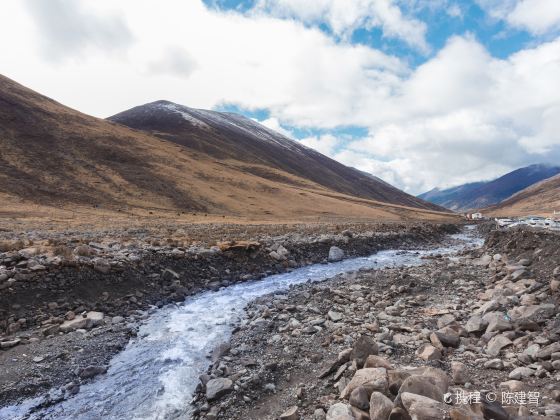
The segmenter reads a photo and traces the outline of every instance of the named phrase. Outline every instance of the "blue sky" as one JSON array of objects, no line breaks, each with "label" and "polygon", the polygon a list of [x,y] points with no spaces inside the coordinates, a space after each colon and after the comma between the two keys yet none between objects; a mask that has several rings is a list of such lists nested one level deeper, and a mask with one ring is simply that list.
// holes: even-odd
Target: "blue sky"
[{"label": "blue sky", "polygon": [[140,104],[164,99],[192,107],[240,112],[343,163],[371,173],[415,195],[429,189],[494,178],[519,167],[538,162],[560,163],[560,0],[169,0],[155,9],[153,0],[49,0],[48,4],[42,0],[7,0],[0,2],[0,15],[9,17],[0,28],[0,39],[11,41],[2,45],[0,72],[56,100],[91,115],[106,117]]},{"label": "blue sky", "polygon": [[[560,27],[557,19],[545,31],[533,29],[529,24],[512,24],[507,18],[507,13],[512,11],[523,1],[501,1],[437,0],[431,2],[421,1],[397,2],[403,15],[419,21],[425,24],[424,36],[427,45],[427,49],[420,49],[403,38],[391,36],[385,33],[383,26],[369,26],[356,27],[349,36],[337,34],[326,21],[304,21],[305,25],[317,28],[338,42],[356,45],[364,45],[384,52],[389,55],[398,57],[407,63],[411,71],[433,60],[452,38],[457,36],[470,38],[482,45],[490,56],[504,60],[525,49],[530,49],[556,38]],[[340,160],[348,143],[368,136],[368,126],[348,125],[327,129],[309,126],[303,127],[280,122],[280,127],[274,124],[273,128],[284,128],[288,134],[297,139],[302,139],[311,146]],[[437,181],[414,188],[405,188],[414,193],[433,187],[446,187],[463,181],[472,181],[489,179],[522,165],[538,162],[557,163],[557,150],[554,146],[555,153],[549,155],[542,153],[535,156],[527,155],[522,158],[517,154],[511,157],[510,162],[492,161],[493,168],[486,172],[483,160],[476,163],[478,175],[471,175],[459,181],[451,182]],[[267,7],[266,1],[254,0],[206,0],[207,6],[220,11],[250,14],[265,2],[264,11]],[[265,121],[274,116],[266,109],[247,109],[232,103],[222,104],[216,108],[241,113],[260,121]],[[390,157],[372,154],[371,157],[379,162],[391,162]],[[330,146],[328,141],[323,141],[327,146],[321,146],[321,138],[335,138],[334,146]],[[390,181],[402,187],[404,182],[396,177],[389,177]],[[539,7],[544,2],[535,2],[529,7]],[[297,16],[288,14],[287,18],[297,20]],[[362,169],[369,170],[365,165]],[[457,149],[464,148],[464,144]]]},{"label": "blue sky", "polygon": [[[349,39],[341,40],[327,25],[319,23],[316,26],[329,35],[343,42],[365,45],[402,58],[414,68],[428,61],[442,49],[450,38],[455,35],[472,35],[484,46],[492,56],[504,59],[512,54],[540,41],[550,38],[550,33],[545,36],[533,36],[527,29],[511,27],[503,20],[494,18],[476,1],[463,0],[439,2],[435,0],[431,5],[427,2],[423,4],[418,2],[404,3],[401,8],[403,12],[426,23],[426,40],[430,48],[429,52],[420,51],[401,39],[386,37],[380,27],[366,28],[357,28]],[[362,137],[368,129],[358,126],[345,126],[330,130],[315,129],[311,127],[299,127],[286,124],[285,128],[297,138],[303,138],[311,136],[319,136],[327,134]],[[241,13],[250,13],[258,4],[259,0],[205,0],[206,4],[213,9]],[[269,111],[265,109],[251,110],[227,103],[219,105],[214,109],[241,113],[256,120],[265,120],[271,116]]]}]

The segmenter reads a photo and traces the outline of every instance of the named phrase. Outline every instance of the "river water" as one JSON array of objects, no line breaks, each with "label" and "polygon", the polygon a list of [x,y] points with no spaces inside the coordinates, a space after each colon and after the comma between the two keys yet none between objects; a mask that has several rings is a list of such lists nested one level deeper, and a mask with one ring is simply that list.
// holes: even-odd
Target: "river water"
[{"label": "river water", "polygon": [[456,252],[467,247],[481,246],[482,242],[475,234],[473,229],[467,229],[465,233],[449,236],[449,246],[428,250],[392,250],[382,251],[368,257],[353,258],[334,263],[312,265],[281,274],[269,276],[260,280],[232,285],[215,292],[209,291],[187,298],[181,305],[170,305],[157,311],[141,326],[137,337],[129,342],[126,348],[112,359],[107,374],[82,387],[77,395],[47,408],[41,409],[36,408],[46,397],[30,399],[20,404],[0,409],[0,419],[96,419],[184,419],[190,417],[190,401],[198,382],[199,375],[205,372],[211,362],[207,355],[218,345],[229,340],[234,326],[244,319],[246,304],[258,297],[272,293],[285,291],[292,285],[326,280],[340,274],[365,269],[422,264],[422,257],[431,254]]}]

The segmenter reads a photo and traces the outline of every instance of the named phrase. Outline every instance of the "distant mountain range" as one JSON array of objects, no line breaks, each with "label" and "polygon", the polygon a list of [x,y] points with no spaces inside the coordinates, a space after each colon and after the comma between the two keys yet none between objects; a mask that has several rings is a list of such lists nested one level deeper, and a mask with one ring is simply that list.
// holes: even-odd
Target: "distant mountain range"
[{"label": "distant mountain range", "polygon": [[417,197],[458,212],[489,207],[499,203],[517,193],[534,184],[554,176],[560,173],[560,167],[542,164],[536,164],[530,166],[518,169],[496,179],[492,181],[470,183],[443,190],[437,188],[422,194]]},{"label": "distant mountain range", "polygon": [[515,194],[498,204],[487,209],[489,213],[497,215],[508,216],[531,215],[531,214],[540,215],[550,215],[555,211],[560,212],[560,175],[557,175],[532,185]]},{"label": "distant mountain range", "polygon": [[105,212],[117,211],[133,215],[169,215],[198,213],[251,220],[318,220],[326,218],[348,218],[373,220],[446,219],[450,216],[443,208],[407,194],[374,177],[348,167],[240,115],[193,109],[163,101],[137,107],[106,120],[91,117],[62,105],[7,78],[0,76],[0,203],[0,213],[20,214],[24,207],[34,214],[41,209],[80,209],[80,215],[101,208]]}]

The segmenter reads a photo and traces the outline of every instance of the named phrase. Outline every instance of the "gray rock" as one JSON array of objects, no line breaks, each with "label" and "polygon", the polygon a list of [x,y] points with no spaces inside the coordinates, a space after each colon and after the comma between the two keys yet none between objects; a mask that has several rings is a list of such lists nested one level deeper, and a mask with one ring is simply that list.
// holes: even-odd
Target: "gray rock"
[{"label": "gray rock", "polygon": [[466,331],[469,333],[474,333],[483,331],[487,326],[488,323],[483,320],[482,316],[478,315],[473,315],[467,322],[465,326]]},{"label": "gray rock", "polygon": [[475,266],[476,265],[483,266],[487,266],[491,263],[492,259],[492,258],[490,255],[486,254],[474,261]]},{"label": "gray rock", "polygon": [[364,386],[358,386],[357,388],[353,389],[351,393],[349,398],[349,402],[352,406],[356,407],[361,410],[369,410],[369,397],[368,392]]},{"label": "gray rock", "polygon": [[342,391],[340,397],[342,399],[348,399],[353,390],[358,387],[361,386],[365,387],[369,394],[375,391],[386,393],[388,388],[388,383],[386,369],[382,368],[365,368],[357,371],[356,372],[351,380]]},{"label": "gray rock", "polygon": [[350,356],[351,360],[355,360],[357,365],[359,368],[363,367],[368,356],[378,354],[378,346],[374,339],[368,336],[362,335],[356,341],[353,346],[351,355]]},{"label": "gray rock", "polygon": [[331,406],[328,411],[326,415],[326,420],[355,420],[350,406],[344,403],[336,403]]},{"label": "gray rock", "polygon": [[79,316],[73,319],[65,321],[59,326],[60,332],[68,332],[73,331],[77,329],[89,329],[102,324],[103,323],[104,315],[102,312],[91,311],[86,314],[86,317]]},{"label": "gray rock", "polygon": [[493,337],[487,344],[486,353],[492,356],[497,356],[502,349],[513,344],[511,340],[505,336],[500,334]]},{"label": "gray rock", "polygon": [[402,406],[402,395],[405,393],[409,393],[422,396],[441,402],[443,401],[443,393],[441,387],[437,383],[435,379],[427,376],[417,375],[413,375],[404,380],[394,401],[395,406]]},{"label": "gray rock", "polygon": [[444,404],[436,400],[420,395],[405,392],[401,396],[402,403],[405,409],[411,417],[413,419],[432,420],[446,418],[446,414],[450,409]]},{"label": "gray rock", "polygon": [[379,392],[373,392],[370,399],[369,404],[369,410],[370,420],[386,420],[389,416],[394,407],[393,402],[386,396]]},{"label": "gray rock", "polygon": [[211,379],[207,382],[206,387],[206,398],[210,401],[218,399],[225,395],[229,393],[233,390],[233,383],[230,379],[226,378],[217,378],[215,379]]},{"label": "gray rock", "polygon": [[328,315],[329,319],[334,322],[338,322],[342,320],[343,318],[343,314],[339,312],[334,311],[330,310],[332,311],[329,311],[327,315]]},{"label": "gray rock", "polygon": [[324,410],[320,408],[318,408],[314,411],[313,416],[313,420],[325,420],[326,418],[326,414]]},{"label": "gray rock", "polygon": [[93,266],[94,270],[95,270],[103,274],[108,274],[111,270],[111,266],[108,260],[102,258],[98,258],[94,260],[94,264]]},{"label": "gray rock", "polygon": [[513,308],[509,313],[512,319],[517,321],[522,320],[529,320],[537,322],[549,319],[553,317],[556,313],[556,306],[553,304],[541,304],[539,305],[535,305],[521,306]]},{"label": "gray rock", "polygon": [[530,377],[534,375],[535,371],[527,367],[519,367],[512,370],[508,376],[509,379],[518,380]]},{"label": "gray rock", "polygon": [[7,349],[15,346],[19,344],[22,341],[19,339],[16,339],[12,340],[4,341],[0,342],[0,349]]},{"label": "gray rock", "polygon": [[501,370],[504,368],[504,364],[502,360],[500,359],[492,359],[490,360],[489,360],[484,363],[484,367],[487,368],[492,369]]},{"label": "gray rock", "polygon": [[100,374],[102,374],[106,373],[107,369],[106,367],[102,366],[89,366],[85,368],[84,368],[79,371],[78,376],[83,379],[87,379],[92,378]]},{"label": "gray rock", "polygon": [[560,352],[560,342],[555,342],[545,347],[539,351],[535,355],[537,359],[549,359],[553,353]]},{"label": "gray rock", "polygon": [[437,320],[437,325],[438,329],[444,328],[450,324],[455,321],[455,317],[451,314],[446,314],[442,316]]},{"label": "gray rock", "polygon": [[331,262],[335,262],[340,261],[344,258],[344,251],[336,246],[332,246],[329,250],[328,260]]},{"label": "gray rock", "polygon": [[438,360],[442,358],[442,354],[440,350],[429,344],[423,344],[416,352],[417,356],[424,360],[429,361],[434,360]]},{"label": "gray rock", "polygon": [[458,385],[460,385],[465,384],[468,380],[468,372],[465,364],[455,361],[451,363],[451,369],[453,382]]}]

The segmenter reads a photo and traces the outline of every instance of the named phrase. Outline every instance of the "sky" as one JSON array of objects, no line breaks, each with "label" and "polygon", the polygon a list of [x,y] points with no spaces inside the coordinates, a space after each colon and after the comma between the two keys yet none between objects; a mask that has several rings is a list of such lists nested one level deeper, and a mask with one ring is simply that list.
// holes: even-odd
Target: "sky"
[{"label": "sky", "polygon": [[560,163],[560,0],[164,0],[1,0],[0,5],[0,73],[73,108],[97,117],[106,117],[140,104],[165,99],[191,107],[240,112],[345,164],[374,174],[412,194],[496,177],[517,168],[535,163]]}]

